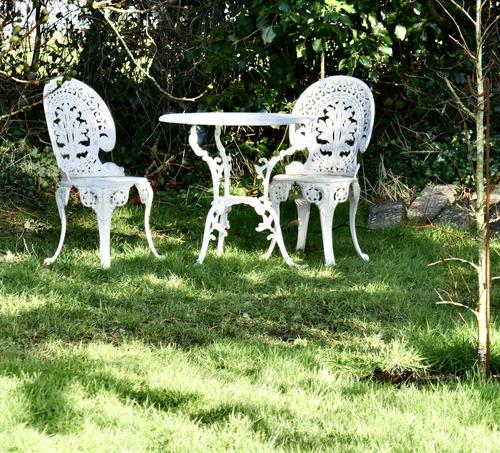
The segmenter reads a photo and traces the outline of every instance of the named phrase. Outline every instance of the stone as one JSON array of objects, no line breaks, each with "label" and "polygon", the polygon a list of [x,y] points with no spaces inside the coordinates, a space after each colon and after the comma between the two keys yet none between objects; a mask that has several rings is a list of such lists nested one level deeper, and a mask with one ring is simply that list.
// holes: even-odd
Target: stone
[{"label": "stone", "polygon": [[369,213],[367,227],[369,229],[374,229],[383,228],[400,225],[406,221],[406,208],[404,203],[401,199],[396,201],[389,201],[377,204],[371,206]]},{"label": "stone", "polygon": [[493,203],[490,204],[490,213],[489,211],[490,218],[490,222],[492,222],[500,220],[500,200],[499,202]]},{"label": "stone", "polygon": [[460,229],[466,229],[471,227],[474,223],[473,212],[473,207],[470,202],[460,201],[445,207],[437,216],[434,220],[434,224],[439,225],[445,225]]},{"label": "stone", "polygon": [[490,206],[500,203],[500,185],[495,185],[497,186],[492,186],[490,190]]},{"label": "stone", "polygon": [[450,185],[430,185],[424,188],[421,194],[410,206],[408,210],[408,219],[422,221],[433,221],[443,209],[454,201],[456,189],[454,185],[448,184]]}]

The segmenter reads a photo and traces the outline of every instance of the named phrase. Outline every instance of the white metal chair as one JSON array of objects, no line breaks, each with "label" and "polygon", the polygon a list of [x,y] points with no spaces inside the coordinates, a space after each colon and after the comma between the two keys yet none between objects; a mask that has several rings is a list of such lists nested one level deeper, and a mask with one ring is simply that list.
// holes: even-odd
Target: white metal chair
[{"label": "white metal chair", "polygon": [[53,149],[62,178],[56,193],[56,200],[61,220],[61,232],[58,246],[53,256],[45,260],[43,264],[50,265],[57,259],[63,246],[66,230],[65,206],[67,205],[71,188],[75,187],[78,191],[82,204],[93,209],[97,216],[99,231],[99,251],[102,268],[107,268],[111,265],[110,250],[110,233],[112,213],[115,207],[127,204],[130,189],[133,185],[137,188],[141,201],[145,206],[145,229],[147,241],[151,250],[156,257],[160,258],[153,244],[149,224],[153,193],[150,183],[146,178],[124,176],[124,169],[113,163],[102,163],[99,158],[99,150],[110,152],[114,147],[116,136],[113,119],[108,108],[100,96],[90,87],[75,79],[64,81],[60,78],[55,78],[44,87],[44,108],[47,125]]},{"label": "white metal chair", "polygon": [[[361,80],[348,76],[331,76],[316,82],[307,88],[296,102],[293,113],[310,117],[313,121],[300,125],[291,125],[289,135],[291,147],[270,160],[263,159],[264,165],[257,168],[257,172],[264,178],[264,188],[273,168],[279,160],[300,150],[307,150],[308,154],[306,162],[293,162],[285,167],[285,174],[276,175],[272,180],[269,189],[270,200],[279,214],[280,202],[287,200],[291,187],[295,184],[299,186],[302,196],[295,200],[299,216],[297,250],[304,250],[305,246],[311,203],[317,204],[320,213],[325,265],[335,265],[332,241],[332,228],[334,212],[338,203],[350,200],[350,227],[353,243],[357,253],[363,260],[369,260],[368,256],[361,251],[356,235],[355,220],[360,194],[360,188],[357,177],[358,166],[357,154],[366,150],[371,136],[374,120],[374,100],[370,88]],[[265,256],[270,256],[275,245],[273,240]]]}]

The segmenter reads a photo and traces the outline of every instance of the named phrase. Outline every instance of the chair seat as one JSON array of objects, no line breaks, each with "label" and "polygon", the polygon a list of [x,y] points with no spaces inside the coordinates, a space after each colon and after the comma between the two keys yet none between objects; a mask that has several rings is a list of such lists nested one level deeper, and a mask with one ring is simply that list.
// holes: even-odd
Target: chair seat
[{"label": "chair seat", "polygon": [[123,176],[80,176],[78,177],[72,177],[69,179],[64,179],[61,184],[64,186],[73,186],[77,188],[82,187],[93,187],[97,186],[102,187],[114,187],[125,186],[131,187],[136,184],[145,183],[149,183],[146,177]]},{"label": "chair seat", "polygon": [[302,183],[300,182],[335,184],[345,184],[350,183],[356,180],[356,177],[352,177],[336,175],[314,174],[279,174],[273,177],[273,181],[280,182],[295,182]]}]

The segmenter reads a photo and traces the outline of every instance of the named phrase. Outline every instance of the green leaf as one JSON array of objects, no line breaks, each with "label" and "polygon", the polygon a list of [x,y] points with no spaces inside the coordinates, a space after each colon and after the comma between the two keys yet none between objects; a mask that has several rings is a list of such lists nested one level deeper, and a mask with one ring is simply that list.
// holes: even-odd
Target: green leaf
[{"label": "green leaf", "polygon": [[342,15],[341,17],[340,15],[340,20],[344,25],[351,26],[353,25],[353,23],[350,17],[346,15]]},{"label": "green leaf", "polygon": [[344,1],[338,0],[326,0],[325,3],[329,6],[336,11],[340,11],[342,10],[349,13],[354,14],[356,11],[354,6],[349,4]]},{"label": "green leaf", "polygon": [[290,8],[288,2],[289,1],[283,1],[279,3],[278,8],[281,11],[286,13],[289,12]]},{"label": "green leaf", "polygon": [[374,13],[370,13],[368,16],[368,21],[373,29],[375,30],[378,29],[378,21]]},{"label": "green leaf", "polygon": [[367,67],[371,67],[371,58],[368,56],[364,55],[359,57],[359,61],[363,66]]},{"label": "green leaf", "polygon": [[305,56],[306,52],[306,48],[305,43],[299,43],[296,47],[296,52],[297,58],[302,58]]},{"label": "green leaf", "polygon": [[393,52],[392,48],[388,46],[384,46],[382,44],[379,48],[380,52],[386,55],[392,56]]},{"label": "green leaf", "polygon": [[407,31],[405,26],[398,24],[395,28],[395,34],[397,38],[401,41],[404,41],[406,34]]},{"label": "green leaf", "polygon": [[322,39],[315,39],[312,44],[312,47],[315,52],[320,52],[324,50]]},{"label": "green leaf", "polygon": [[276,34],[272,26],[267,26],[262,29],[262,37],[264,44],[268,44],[272,42],[275,38]]}]

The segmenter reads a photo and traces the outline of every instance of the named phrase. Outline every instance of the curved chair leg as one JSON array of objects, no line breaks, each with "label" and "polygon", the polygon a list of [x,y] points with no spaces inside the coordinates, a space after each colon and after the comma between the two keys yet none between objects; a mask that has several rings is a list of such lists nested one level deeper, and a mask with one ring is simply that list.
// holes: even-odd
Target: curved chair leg
[{"label": "curved chair leg", "polygon": [[321,225],[323,244],[325,261],[325,265],[330,266],[335,265],[335,261],[333,249],[332,236],[332,231],[334,212],[336,207],[336,203],[323,203],[319,205]]},{"label": "curved chair leg", "polygon": [[150,249],[156,258],[162,259],[165,258],[158,254],[153,242],[151,233],[149,220],[152,206],[153,198],[153,191],[151,186],[149,182],[145,182],[143,183],[135,185],[138,190],[141,201],[145,206],[145,215],[144,219],[145,229],[146,238]]},{"label": "curved chair leg", "polygon": [[297,198],[295,201],[297,207],[298,217],[298,234],[296,248],[297,251],[304,251],[305,249],[306,240],[308,227],[310,212],[310,203],[303,198]]},{"label": "curved chair leg", "polygon": [[221,228],[219,231],[217,249],[217,255],[221,257],[224,247],[224,242],[225,238],[227,235],[227,231],[230,227],[230,225],[228,219],[228,215],[231,209],[232,208],[226,208],[221,216],[219,221]]},{"label": "curved chair leg", "polygon": [[61,222],[61,229],[59,242],[56,250],[53,256],[45,259],[43,264],[47,266],[54,262],[58,257],[62,249],[64,243],[66,231],[67,223],[65,213],[65,207],[69,201],[70,187],[62,186],[57,189],[55,196]]},{"label": "curved chair leg", "polygon": [[350,210],[349,214],[350,222],[350,229],[353,243],[356,251],[359,256],[365,261],[369,261],[369,257],[367,254],[363,253],[359,245],[356,232],[356,226],[355,221],[360,195],[360,187],[358,181],[354,181],[351,185],[349,193]]},{"label": "curved chair leg", "polygon": [[[267,250],[261,257],[261,259],[266,260],[270,257],[277,243],[277,240],[276,235],[274,235]],[[271,204],[276,213],[277,218],[280,219],[280,206],[281,202],[278,200],[272,200]],[[282,235],[280,226],[279,225],[280,235]],[[275,227],[276,229],[276,225],[275,223]]]}]

